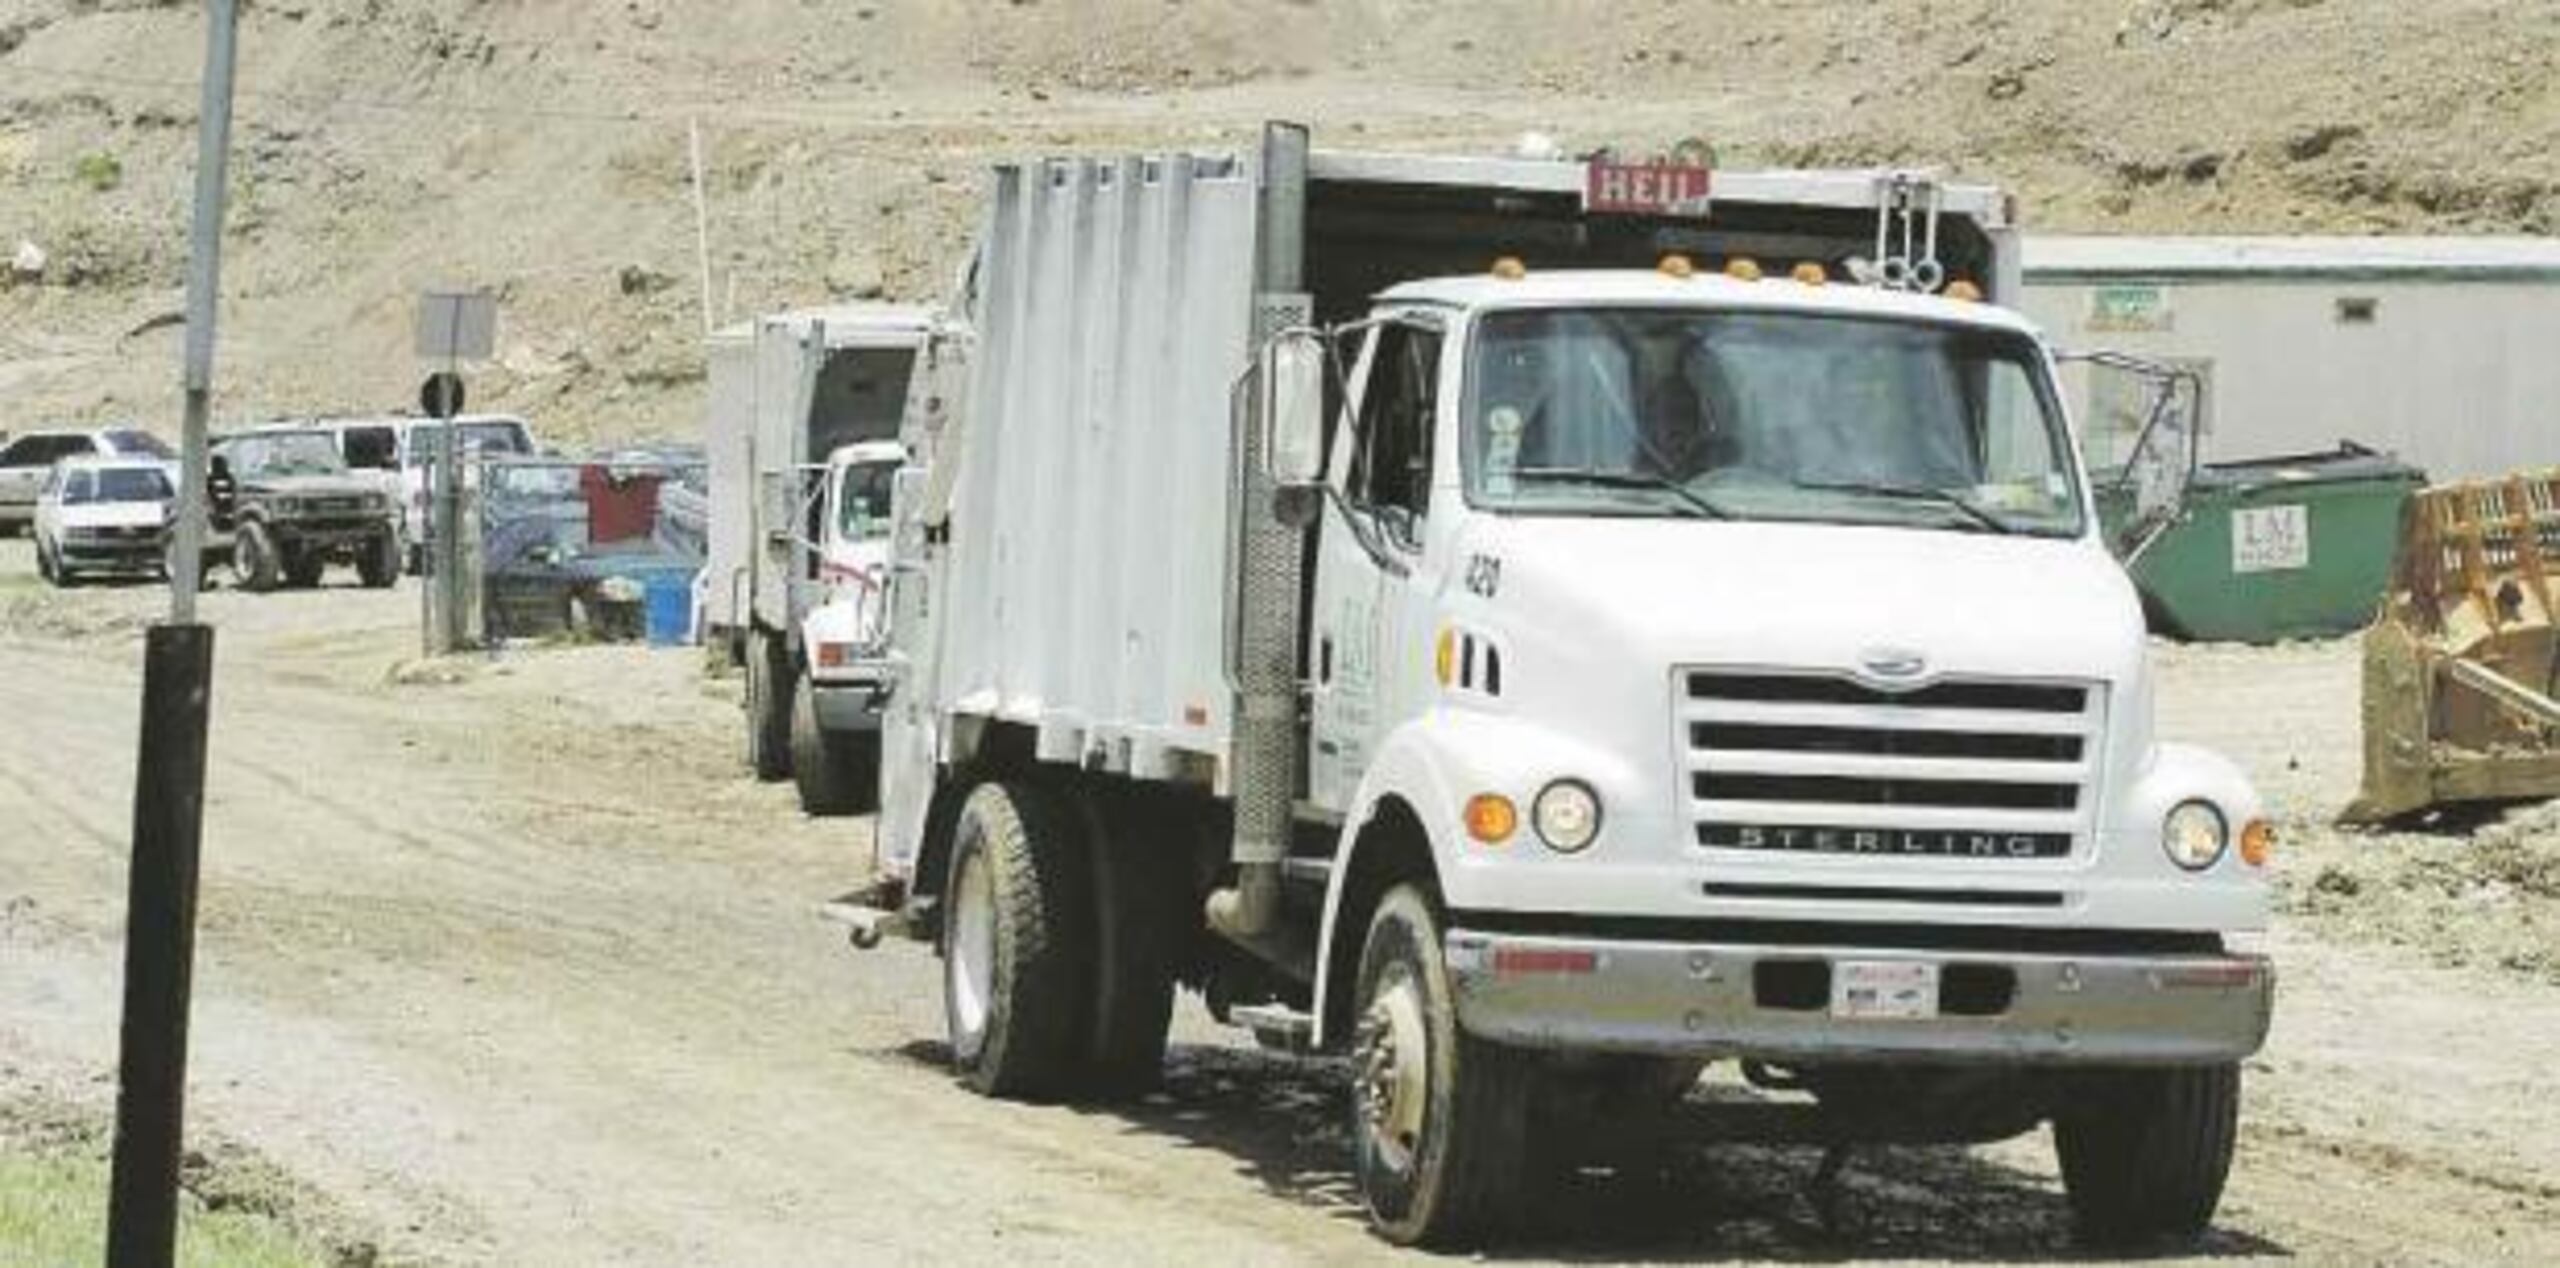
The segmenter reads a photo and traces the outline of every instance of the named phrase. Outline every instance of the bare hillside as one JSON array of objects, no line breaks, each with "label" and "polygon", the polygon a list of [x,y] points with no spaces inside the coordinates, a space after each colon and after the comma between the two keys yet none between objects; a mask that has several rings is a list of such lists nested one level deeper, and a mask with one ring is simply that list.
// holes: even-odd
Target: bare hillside
[{"label": "bare hillside", "polygon": [[[833,296],[932,296],[943,289],[971,223],[976,170],[991,156],[1062,147],[1233,144],[1267,116],[1312,120],[1328,144],[1496,149],[1533,127],[1578,147],[1710,137],[1725,164],[1889,162],[1937,167],[2019,189],[2034,225],[2078,230],[2560,232],[2560,0],[1875,0],[1703,0],[1597,4],[1568,0],[897,0],[572,3],[567,0],[255,0],[245,18],[222,368],[225,416],[400,405],[412,393],[408,308],[418,288],[452,282],[494,285],[504,298],[503,364],[477,376],[478,400],[522,410],[565,438],[690,432],[697,406],[701,317],[687,176],[687,123],[700,120],[709,165],[714,308],[725,317]],[[0,0],[0,260],[28,241],[48,257],[40,281],[0,275],[0,428],[79,418],[175,419],[176,315],[201,42],[201,6],[160,0]]]}]

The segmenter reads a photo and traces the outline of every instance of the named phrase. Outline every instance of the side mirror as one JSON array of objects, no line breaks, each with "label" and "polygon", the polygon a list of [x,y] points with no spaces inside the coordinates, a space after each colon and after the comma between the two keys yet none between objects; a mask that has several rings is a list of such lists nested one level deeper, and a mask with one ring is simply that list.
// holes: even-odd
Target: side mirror
[{"label": "side mirror", "polygon": [[1314,330],[1292,329],[1274,336],[1263,348],[1259,369],[1264,435],[1264,467],[1275,484],[1283,488],[1303,488],[1318,484],[1324,475],[1323,390],[1328,354],[1322,337]]}]

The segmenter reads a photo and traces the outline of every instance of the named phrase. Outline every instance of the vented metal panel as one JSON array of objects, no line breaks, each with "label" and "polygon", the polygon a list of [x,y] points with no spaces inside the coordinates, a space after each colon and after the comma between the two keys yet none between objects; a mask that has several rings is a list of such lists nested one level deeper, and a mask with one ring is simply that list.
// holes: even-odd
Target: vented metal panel
[{"label": "vented metal panel", "polygon": [[2094,816],[2105,699],[2091,684],[1955,679],[1897,692],[1839,676],[1699,668],[1679,675],[1674,723],[1698,845],[1733,852],[2025,861],[2071,857],[2086,848]]},{"label": "vented metal panel", "polygon": [[1253,303],[1254,185],[1232,161],[1182,157],[1058,162],[997,170],[981,283],[984,293],[973,382],[949,529],[952,554],[941,693],[947,709],[1038,725],[1047,757],[1087,755],[1139,775],[1168,775],[1185,753],[1223,755],[1231,705],[1222,659],[1226,540],[1197,528],[1229,522],[1229,385],[1247,364]]}]

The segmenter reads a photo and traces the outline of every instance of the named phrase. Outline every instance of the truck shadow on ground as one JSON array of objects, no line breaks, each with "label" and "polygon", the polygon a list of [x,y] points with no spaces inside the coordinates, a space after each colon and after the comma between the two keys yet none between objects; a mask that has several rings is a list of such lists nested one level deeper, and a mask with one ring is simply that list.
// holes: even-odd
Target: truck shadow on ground
[{"label": "truck shadow on ground", "polygon": [[[2057,1182],[1956,1148],[1873,1148],[1852,1155],[1828,1221],[1812,1195],[1819,1150],[1683,1142],[1645,1173],[1557,1167],[1536,1184],[1528,1218],[1481,1250],[1481,1258],[1579,1261],[1669,1257],[1693,1260],[1764,1259],[1813,1262],[1875,1257],[1963,1260],[2122,1261],[2124,1254],[2095,1255],[2073,1244],[2067,1207]],[[1273,1194],[1354,1223],[1363,1219],[1351,1168],[1347,1067],[1338,1060],[1295,1058],[1249,1050],[1178,1045],[1171,1051],[1161,1089],[1133,1101],[1080,1111],[1226,1155]],[[2289,1249],[2252,1233],[2217,1225],[2198,1245],[2162,1252],[2161,1258],[2289,1257]],[[921,1040],[899,1050],[908,1060],[947,1070],[948,1048]]]}]

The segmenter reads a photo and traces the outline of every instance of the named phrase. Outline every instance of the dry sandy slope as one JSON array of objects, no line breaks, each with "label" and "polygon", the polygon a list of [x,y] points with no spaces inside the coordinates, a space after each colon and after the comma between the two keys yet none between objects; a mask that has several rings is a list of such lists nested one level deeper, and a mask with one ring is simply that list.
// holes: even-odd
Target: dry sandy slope
[{"label": "dry sandy slope", "polygon": [[[1531,127],[1586,145],[1710,137],[1728,164],[1888,162],[1935,165],[2019,188],[2035,225],[2079,229],[2560,231],[2560,0],[1880,0],[1870,3],[1331,0],[879,0],[484,4],[473,0],[278,0],[247,7],[225,352],[227,411],[398,406],[412,395],[405,321],[416,289],[456,281],[498,286],[507,305],[503,366],[478,376],[485,400],[530,411],[564,437],[691,430],[698,395],[697,308],[684,124],[699,116],[710,142],[717,305],[731,315],[837,295],[937,295],[971,224],[977,172],[992,156],[1070,146],[1233,146],[1267,116],[1310,120],[1328,144],[1496,149]],[[30,237],[88,280],[0,292],[0,428],[56,416],[174,418],[175,313],[200,36],[196,7],[141,0],[0,0],[0,253]],[[113,155],[122,181],[98,192],[79,175],[83,156]]]},{"label": "dry sandy slope", "polygon": [[[487,1263],[732,1263],[897,1261],[1342,1262],[1388,1257],[1348,1212],[1339,1075],[1244,1050],[1189,1015],[1164,1094],[1116,1111],[999,1106],[966,1095],[932,1061],[940,1022],[932,959],[910,947],[853,957],[808,912],[859,866],[861,827],[813,824],[733,769],[734,701],[684,654],[613,648],[527,654],[459,673],[397,671],[414,642],[414,591],[209,596],[221,634],[194,1062],[197,1116],[326,1193],[398,1255]],[[2441,967],[2323,921],[2289,924],[2275,942],[2285,977],[2274,1044],[2252,1064],[2241,1159],[2209,1253],[2313,1263],[2560,1261],[2560,1030],[2560,985],[2527,973]],[[7,544],[0,567],[0,1079],[82,1087],[94,1107],[108,1096],[139,625],[159,601],[150,589],[47,594],[29,585],[23,545]],[[1826,1233],[1800,1195],[1808,1154],[1709,1150],[1668,1195],[1599,1183],[1547,1196],[1553,1218],[1517,1252],[1527,1257],[2046,1260],[2066,1253],[2064,1213],[2042,1140],[1977,1151],[1898,1151],[1865,1157],[1851,1172],[1848,1228]],[[2339,648],[2275,655],[2186,652],[2169,657],[2162,710],[2170,731],[2239,753],[2282,798],[2288,737],[2335,736],[2336,699],[2306,685],[2338,676]],[[2234,680],[2294,685],[2241,698]]]}]

